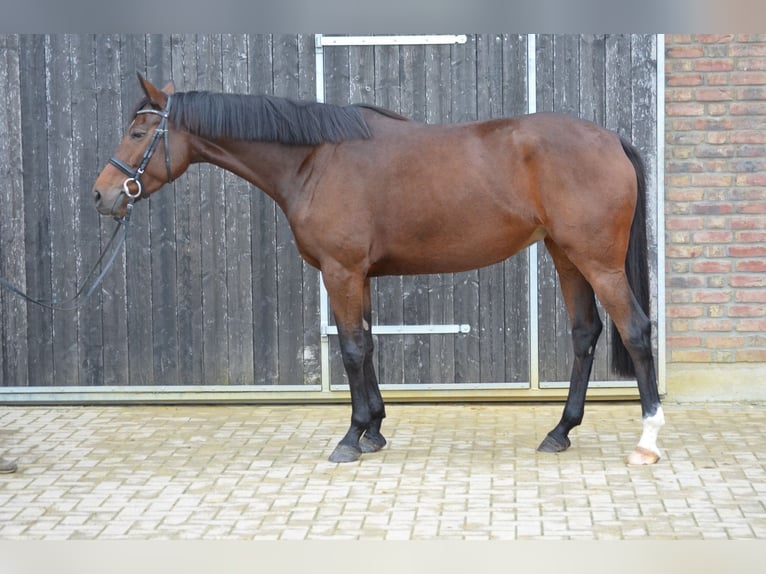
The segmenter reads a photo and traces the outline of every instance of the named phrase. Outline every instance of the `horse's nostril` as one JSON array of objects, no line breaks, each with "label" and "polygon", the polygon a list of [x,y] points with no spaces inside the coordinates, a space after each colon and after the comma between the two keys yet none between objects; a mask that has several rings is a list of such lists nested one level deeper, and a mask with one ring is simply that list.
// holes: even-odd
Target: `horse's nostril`
[{"label": "horse's nostril", "polygon": [[95,198],[95,202],[98,203],[101,201],[101,194],[99,191],[95,191],[94,194]]}]

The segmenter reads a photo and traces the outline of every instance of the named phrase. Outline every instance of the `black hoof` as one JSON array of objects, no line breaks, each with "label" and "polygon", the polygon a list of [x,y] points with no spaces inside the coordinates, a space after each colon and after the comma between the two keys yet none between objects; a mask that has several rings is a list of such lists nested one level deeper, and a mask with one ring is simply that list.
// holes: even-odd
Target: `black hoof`
[{"label": "black hoof", "polygon": [[348,463],[358,461],[362,453],[358,448],[343,444],[338,444],[334,451],[329,457],[329,461],[335,463]]},{"label": "black hoof", "polygon": [[382,449],[387,443],[386,439],[382,435],[378,434],[376,437],[371,437],[366,434],[360,438],[359,443],[360,448],[362,453],[369,453],[376,452]]},{"label": "black hoof", "polygon": [[558,453],[566,450],[571,446],[571,441],[567,437],[563,437],[563,442],[555,438],[549,433],[538,448],[538,452],[549,453]]}]

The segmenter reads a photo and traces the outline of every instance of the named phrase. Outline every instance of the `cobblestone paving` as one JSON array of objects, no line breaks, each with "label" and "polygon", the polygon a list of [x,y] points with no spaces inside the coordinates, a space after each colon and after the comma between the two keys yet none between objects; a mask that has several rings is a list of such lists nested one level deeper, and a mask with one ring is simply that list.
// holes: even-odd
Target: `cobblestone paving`
[{"label": "cobblestone paving", "polygon": [[539,455],[534,448],[558,420],[563,405],[557,404],[390,404],[383,430],[389,441],[387,448],[346,466],[329,463],[327,457],[345,430],[350,414],[349,405],[251,406],[0,407],[0,455],[19,460],[19,472],[0,476],[0,540],[111,539],[484,539],[766,539],[766,404],[664,405],[667,422],[659,438],[664,458],[653,467],[628,467],[624,460],[640,436],[640,407],[635,403],[588,403],[584,424],[572,432],[572,449],[559,455]]}]

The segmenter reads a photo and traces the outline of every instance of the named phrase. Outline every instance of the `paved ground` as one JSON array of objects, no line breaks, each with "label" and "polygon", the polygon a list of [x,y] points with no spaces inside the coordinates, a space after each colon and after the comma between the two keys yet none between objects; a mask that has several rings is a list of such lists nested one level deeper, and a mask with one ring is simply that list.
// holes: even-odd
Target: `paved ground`
[{"label": "paved ground", "polygon": [[654,467],[629,467],[623,462],[640,435],[640,407],[635,403],[588,403],[584,425],[572,433],[573,447],[562,455],[540,455],[534,448],[559,418],[562,404],[389,405],[384,430],[390,445],[382,452],[364,456],[359,463],[337,466],[326,460],[346,426],[350,411],[347,405],[288,406],[72,407],[0,407],[0,454],[19,460],[19,472],[0,476],[0,540],[61,539],[537,539],[766,539],[766,404],[720,406],[664,404],[667,422],[659,438],[664,458]]}]

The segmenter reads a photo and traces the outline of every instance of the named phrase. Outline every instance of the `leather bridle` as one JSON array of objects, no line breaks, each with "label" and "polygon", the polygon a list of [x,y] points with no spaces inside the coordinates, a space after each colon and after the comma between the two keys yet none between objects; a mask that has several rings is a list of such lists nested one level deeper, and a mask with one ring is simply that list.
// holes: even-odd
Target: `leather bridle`
[{"label": "leather bridle", "polygon": [[[168,118],[172,99],[172,95],[168,95],[165,107],[162,111],[153,109],[141,109],[135,115],[151,114],[160,116],[161,120],[155,131],[138,167],[134,169],[129,165],[115,156],[110,158],[109,162],[128,176],[123,185],[123,191],[131,201],[135,201],[138,197],[146,198],[149,194],[144,191],[141,179],[147,166],[158,146],[161,138],[164,140],[164,148],[167,177],[167,183],[172,183],[172,178],[169,151],[169,141]],[[136,189],[135,193],[131,193],[131,184],[135,184]]]}]

